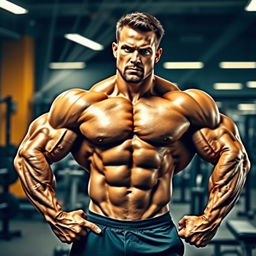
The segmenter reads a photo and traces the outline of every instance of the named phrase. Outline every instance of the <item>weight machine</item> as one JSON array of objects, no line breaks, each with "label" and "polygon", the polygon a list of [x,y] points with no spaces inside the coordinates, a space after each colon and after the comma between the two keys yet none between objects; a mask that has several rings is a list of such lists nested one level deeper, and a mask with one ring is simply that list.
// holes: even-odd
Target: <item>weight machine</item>
[{"label": "weight machine", "polygon": [[9,226],[9,222],[11,218],[15,216],[18,212],[19,208],[19,203],[17,198],[13,195],[9,193],[9,185],[13,184],[17,179],[18,177],[13,165],[13,159],[16,152],[16,146],[11,145],[10,141],[11,129],[11,115],[13,111],[13,107],[14,105],[11,97],[9,96],[5,98],[0,98],[0,103],[6,105],[5,124],[5,145],[0,147],[0,188],[1,186],[0,195],[0,219],[2,223],[2,230],[0,230],[0,239],[8,240],[15,236],[21,236],[21,231],[10,231]]}]

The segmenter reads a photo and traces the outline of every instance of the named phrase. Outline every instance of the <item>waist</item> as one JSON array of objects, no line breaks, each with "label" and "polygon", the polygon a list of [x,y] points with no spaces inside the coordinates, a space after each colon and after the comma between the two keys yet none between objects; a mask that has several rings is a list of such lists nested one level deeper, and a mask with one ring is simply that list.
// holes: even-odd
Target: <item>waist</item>
[{"label": "waist", "polygon": [[101,215],[95,213],[91,211],[88,211],[88,220],[96,224],[104,225],[104,226],[121,229],[150,229],[161,226],[162,225],[174,225],[170,216],[169,212],[166,213],[157,217],[140,220],[131,220],[133,221],[126,220],[122,220],[111,218]]}]

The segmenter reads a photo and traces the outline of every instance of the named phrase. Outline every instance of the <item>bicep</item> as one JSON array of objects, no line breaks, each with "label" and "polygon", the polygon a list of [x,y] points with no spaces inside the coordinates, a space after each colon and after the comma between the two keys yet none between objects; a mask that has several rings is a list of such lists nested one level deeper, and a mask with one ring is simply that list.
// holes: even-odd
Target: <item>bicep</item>
[{"label": "bicep", "polygon": [[231,157],[229,158],[240,157],[240,154],[244,152],[244,148],[239,135],[238,130],[233,122],[225,116],[221,114],[221,119],[219,124],[216,128],[212,129],[208,128],[204,128],[200,129],[193,134],[193,141],[196,149],[200,156],[206,160],[212,163],[216,163],[218,161],[222,154],[226,154],[226,158]]},{"label": "bicep", "polygon": [[49,124],[48,119],[48,113],[34,120],[30,126],[27,134],[19,147],[18,152],[16,158],[25,158],[29,161],[34,162],[40,162],[44,159],[51,163],[59,160],[68,154],[76,138],[76,134],[73,132],[66,129],[55,129]]}]

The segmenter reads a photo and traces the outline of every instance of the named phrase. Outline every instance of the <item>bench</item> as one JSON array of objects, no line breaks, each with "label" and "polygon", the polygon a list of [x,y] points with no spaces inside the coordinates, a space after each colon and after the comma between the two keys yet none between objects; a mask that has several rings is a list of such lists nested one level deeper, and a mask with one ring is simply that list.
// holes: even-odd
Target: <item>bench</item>
[{"label": "bench", "polygon": [[[230,232],[233,236],[234,237],[227,238],[217,237],[212,239],[209,244],[214,246],[214,255],[212,256],[222,256],[227,254],[231,254],[239,256],[252,256],[252,251],[256,246],[256,227],[248,221],[246,220],[228,220],[226,224],[227,227]],[[222,246],[229,246],[233,248],[231,249],[227,249],[223,250]],[[238,247],[240,247],[240,250],[238,250]]]},{"label": "bench", "polygon": [[[239,251],[235,248],[233,247],[237,247],[240,245],[238,241],[233,238],[214,238],[210,241],[209,245],[213,245],[214,247],[214,254],[211,256],[223,256],[226,254],[230,254],[232,253],[233,255],[242,256]],[[232,249],[227,249],[223,250],[221,247],[223,246],[232,246]]]},{"label": "bench", "polygon": [[234,235],[235,239],[239,242],[242,248],[243,256],[252,256],[252,251],[256,246],[256,227],[246,220],[228,220],[226,225],[230,232]]}]

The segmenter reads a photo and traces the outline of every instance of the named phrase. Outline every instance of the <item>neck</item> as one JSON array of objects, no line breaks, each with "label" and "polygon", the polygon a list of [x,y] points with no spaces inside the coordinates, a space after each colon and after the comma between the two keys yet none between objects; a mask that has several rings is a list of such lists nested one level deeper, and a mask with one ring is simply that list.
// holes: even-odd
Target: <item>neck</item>
[{"label": "neck", "polygon": [[153,89],[154,81],[154,75],[153,73],[146,78],[146,79],[139,83],[129,83],[125,81],[118,71],[117,70],[116,79],[116,86],[118,93],[129,99],[130,101],[135,102],[144,95],[150,93],[152,93]]}]

